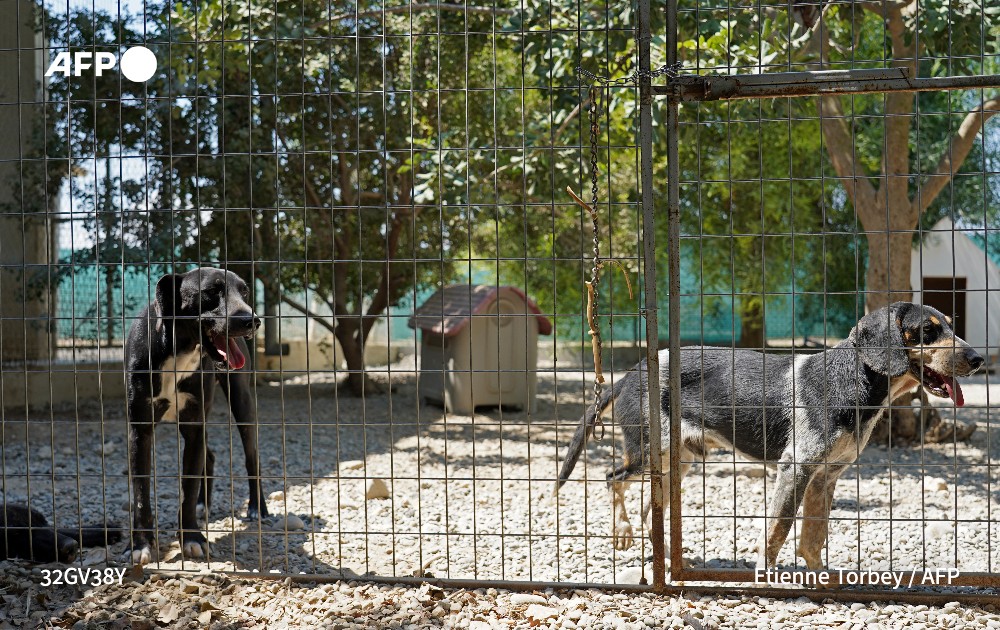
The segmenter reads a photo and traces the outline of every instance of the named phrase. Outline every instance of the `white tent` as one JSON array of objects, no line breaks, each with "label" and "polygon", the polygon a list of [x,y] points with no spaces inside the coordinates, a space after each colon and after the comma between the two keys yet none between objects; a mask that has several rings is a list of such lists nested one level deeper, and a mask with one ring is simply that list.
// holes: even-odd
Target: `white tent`
[{"label": "white tent", "polygon": [[911,280],[915,302],[930,305],[949,315],[955,315],[956,332],[985,357],[992,361],[1000,354],[1000,269],[987,255],[986,251],[960,229],[956,230],[950,218],[943,218],[931,230],[925,231],[923,245],[912,253]]}]

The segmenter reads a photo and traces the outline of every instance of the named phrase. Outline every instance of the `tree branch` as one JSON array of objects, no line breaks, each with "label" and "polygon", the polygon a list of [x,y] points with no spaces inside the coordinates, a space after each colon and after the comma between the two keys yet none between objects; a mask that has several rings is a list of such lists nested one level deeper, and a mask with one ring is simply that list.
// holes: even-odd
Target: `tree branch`
[{"label": "tree branch", "polygon": [[912,0],[895,1],[889,0],[873,0],[869,1],[862,1],[856,3],[866,10],[883,17],[888,13],[894,11],[901,11],[913,4]]},{"label": "tree branch", "polygon": [[913,203],[918,215],[923,214],[941,192],[952,180],[955,172],[959,169],[973,147],[976,138],[989,119],[1000,111],[1000,98],[993,98],[967,114],[958,129],[948,142],[949,147],[941,157],[936,167],[928,176],[928,180],[918,191],[917,197]]},{"label": "tree branch", "polygon": [[[881,165],[882,174],[885,179],[884,187],[881,191],[886,202],[895,207],[894,201],[906,201],[909,194],[910,164],[909,140],[915,106],[915,94],[907,92],[891,92],[885,96],[884,138]],[[911,77],[916,76],[917,72],[915,39],[907,29],[901,9],[894,7],[884,14],[884,21],[892,43],[892,67],[905,68]],[[913,225],[916,221],[916,216],[906,216],[904,223]],[[906,212],[909,208],[904,205],[901,211]]]},{"label": "tree branch", "polygon": [[334,324],[329,321],[323,316],[310,310],[308,307],[283,293],[281,296],[281,301],[289,306],[305,315],[325,328],[336,335],[336,328]]},{"label": "tree branch", "polygon": [[[332,204],[323,204],[311,180],[307,177],[303,177],[303,182],[309,206],[317,208],[327,208],[332,207]],[[342,252],[346,251],[346,244],[343,240],[341,235],[334,229],[334,236],[335,246]],[[281,146],[286,153],[290,153],[285,139],[280,130],[276,130],[276,135]]]},{"label": "tree branch", "polygon": [[395,258],[398,251],[398,246],[402,223],[401,217],[396,217],[392,222],[386,240],[386,267],[383,271],[378,288],[372,299],[362,323],[361,336],[362,341],[366,340],[375,322],[391,302],[395,279],[391,274],[391,263]]},{"label": "tree branch", "polygon": [[866,173],[859,171],[862,167],[857,163],[853,138],[841,107],[838,96],[821,96],[817,105],[820,118],[821,128],[833,166],[852,204],[856,208],[873,203],[876,198],[876,190]]},{"label": "tree branch", "polygon": [[[576,105],[570,112],[554,133],[552,137],[552,144],[555,145],[555,140],[560,137],[569,125],[580,113],[584,108],[589,107],[591,100],[589,96]],[[513,163],[509,163],[503,166],[497,167],[483,179],[490,180],[501,172],[513,166]],[[538,153],[544,149],[535,149],[531,154]]]},{"label": "tree branch", "polygon": [[[552,145],[555,146],[557,140],[565,131],[571,122],[577,118],[584,109],[590,106],[591,99],[588,95],[586,98],[575,106],[560,125],[552,136]],[[628,55],[619,58],[616,66],[609,74],[613,76],[622,70],[631,59]],[[483,178],[488,180],[494,177],[503,171],[514,165],[510,163],[495,169]],[[544,150],[544,147],[530,151],[529,155],[533,155]],[[605,114],[599,112],[600,117]]]}]

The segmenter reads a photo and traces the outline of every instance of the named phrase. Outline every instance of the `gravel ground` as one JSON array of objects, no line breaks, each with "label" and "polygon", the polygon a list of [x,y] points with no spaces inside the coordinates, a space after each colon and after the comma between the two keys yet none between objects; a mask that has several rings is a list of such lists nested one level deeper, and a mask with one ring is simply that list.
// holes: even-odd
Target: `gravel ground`
[{"label": "gravel ground", "polygon": [[[208,439],[216,455],[216,496],[208,525],[213,554],[210,563],[183,560],[176,542],[179,455],[176,426],[163,424],[156,432],[156,503],[161,559],[150,569],[310,573],[349,578],[365,575],[619,583],[637,582],[651,549],[644,537],[629,551],[615,551],[611,544],[610,502],[603,480],[614,458],[611,438],[592,445],[555,503],[551,497],[552,481],[591,384],[585,372],[540,373],[538,410],[532,414],[494,410],[470,417],[452,415],[419,403],[413,365],[398,364],[375,379],[392,383],[392,393],[359,399],[339,395],[330,375],[317,374],[256,386],[263,473],[272,516],[259,526],[241,521],[247,500],[240,446],[219,398],[211,420]],[[967,404],[958,417],[981,425],[969,442],[910,448],[870,448],[840,482],[832,514],[828,563],[831,567],[865,569],[957,568],[963,571],[996,571],[1000,565],[994,504],[1000,440],[990,427],[987,399],[995,400],[1000,391],[978,376],[964,384]],[[3,492],[8,501],[27,501],[63,526],[108,519],[128,523],[124,412],[119,400],[36,414],[27,422],[7,416],[3,424]],[[735,462],[731,454],[720,452],[690,472],[683,489],[685,555],[695,567],[748,567],[762,523],[765,492],[771,492],[774,477],[758,465]],[[641,488],[632,489],[629,510],[638,529]],[[387,498],[365,498],[375,480],[385,480]],[[661,599],[657,609],[690,604],[697,611],[703,602]],[[92,550],[84,560],[89,566],[104,566],[104,550]],[[789,541],[778,560],[788,567],[796,564]],[[111,547],[110,563],[119,567],[125,543]],[[282,596],[308,596],[309,589],[294,587]],[[380,587],[360,587],[368,597],[380,597]],[[358,600],[356,588],[342,607]],[[439,624],[454,617],[446,610]],[[753,603],[757,615],[766,607]]]},{"label": "gravel ground", "polygon": [[983,608],[949,601],[941,606],[905,605],[890,602],[865,604],[756,597],[701,595],[693,591],[674,597],[609,592],[596,589],[519,592],[492,589],[442,589],[426,584],[419,586],[380,585],[351,581],[318,585],[278,581],[244,580],[215,575],[177,577],[153,573],[145,583],[129,582],[88,588],[39,586],[39,569],[32,570],[0,562],[0,630],[26,627],[62,627],[80,630],[176,628],[327,628],[335,630],[378,628],[488,630],[514,628],[536,628],[640,630],[647,628],[891,628],[1000,628],[1000,615],[992,605]]}]

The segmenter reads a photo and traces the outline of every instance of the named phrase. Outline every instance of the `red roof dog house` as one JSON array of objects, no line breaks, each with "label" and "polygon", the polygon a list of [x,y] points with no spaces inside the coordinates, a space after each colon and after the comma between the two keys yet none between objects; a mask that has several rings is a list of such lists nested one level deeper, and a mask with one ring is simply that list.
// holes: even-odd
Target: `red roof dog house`
[{"label": "red roof dog house", "polygon": [[535,304],[517,287],[461,284],[447,286],[438,291],[419,307],[409,320],[409,327],[421,330],[421,354],[419,392],[423,399],[442,405],[450,412],[471,415],[477,406],[499,406],[535,410],[538,335],[551,335],[552,325]]}]

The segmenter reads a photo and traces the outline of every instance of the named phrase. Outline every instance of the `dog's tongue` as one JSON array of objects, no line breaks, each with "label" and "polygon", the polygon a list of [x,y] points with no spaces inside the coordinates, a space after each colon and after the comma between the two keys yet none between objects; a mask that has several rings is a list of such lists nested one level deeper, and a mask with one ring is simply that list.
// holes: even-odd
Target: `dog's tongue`
[{"label": "dog's tongue", "polygon": [[245,356],[239,348],[236,338],[230,338],[223,336],[219,336],[213,339],[213,343],[218,351],[227,362],[231,369],[238,370],[242,368],[246,362]]},{"label": "dog's tongue", "polygon": [[949,396],[957,407],[961,407],[964,406],[964,396],[959,382],[954,377],[946,377],[944,380],[944,387]]}]

